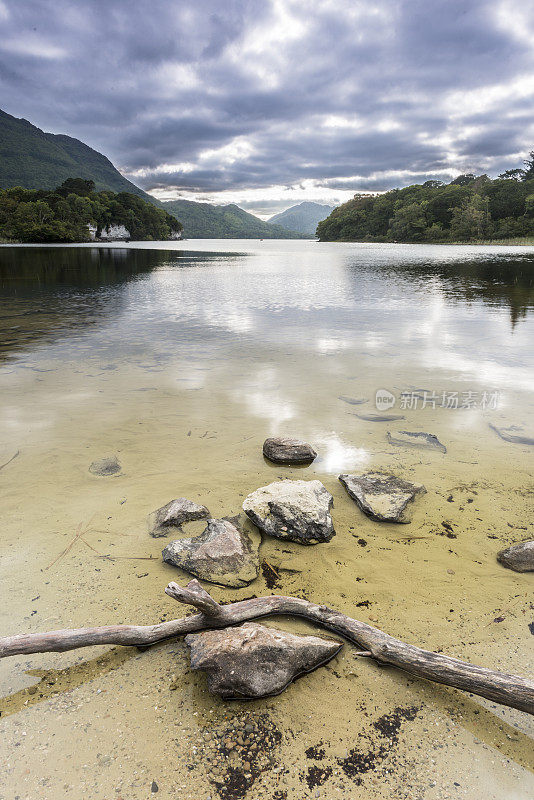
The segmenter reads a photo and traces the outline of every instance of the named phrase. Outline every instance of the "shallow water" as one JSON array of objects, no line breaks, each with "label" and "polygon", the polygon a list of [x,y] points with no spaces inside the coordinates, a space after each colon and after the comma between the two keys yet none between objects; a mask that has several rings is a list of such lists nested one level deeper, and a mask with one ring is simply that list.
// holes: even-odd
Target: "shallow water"
[{"label": "shallow water", "polygon": [[[534,373],[534,248],[368,245],[204,240],[107,246],[0,248],[0,466],[1,517],[2,634],[121,622],[150,623],[182,614],[162,591],[169,580],[187,581],[187,576],[159,559],[165,541],[147,536],[146,514],[180,495],[207,504],[214,516],[237,513],[247,493],[279,477],[319,478],[334,496],[335,539],[311,548],[264,538],[260,556],[279,572],[278,586],[269,588],[263,575],[242,591],[213,586],[213,596],[226,601],[270,593],[293,594],[329,604],[407,641],[504,671],[533,675],[532,575],[514,573],[496,564],[495,552],[532,534],[533,447],[503,441],[489,426],[517,426],[532,437]],[[155,782],[161,798],[377,798],[526,800],[534,795],[533,721],[528,716],[358,659],[348,644],[331,664],[298,681],[279,697],[247,704],[221,702],[207,693],[202,675],[188,672],[186,646],[178,640],[147,651],[101,648],[9,659],[0,664],[0,749],[6,765],[0,798],[78,798],[135,800],[152,796]],[[382,525],[362,516],[337,479],[340,472],[384,468],[428,487],[409,526]],[[264,438],[282,432],[312,441],[320,456],[310,467],[292,469],[268,464],[260,454]],[[255,724],[259,756],[235,755],[217,762],[218,734],[236,738],[247,722]],[[396,447],[387,442],[387,431],[430,431],[447,447],[447,453]],[[122,465],[121,475],[99,479],[87,471],[92,460],[116,454]],[[396,403],[389,411],[375,407],[376,390],[390,391]],[[305,624],[277,619],[267,624],[304,632]],[[389,422],[362,418],[375,414],[406,417]],[[355,406],[339,396],[367,401]],[[84,533],[63,556],[78,531]],[[185,535],[204,527],[194,522]]]}]

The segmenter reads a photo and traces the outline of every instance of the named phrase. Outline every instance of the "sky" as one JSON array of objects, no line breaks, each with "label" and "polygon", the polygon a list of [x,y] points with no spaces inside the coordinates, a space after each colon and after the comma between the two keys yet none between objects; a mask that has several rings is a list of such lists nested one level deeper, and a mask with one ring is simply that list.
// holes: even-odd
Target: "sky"
[{"label": "sky", "polygon": [[449,180],[463,172],[496,174],[519,165],[534,145],[534,3],[519,0],[209,0],[0,0],[0,107],[12,115],[25,118],[45,130],[75,136],[109,157],[127,178],[161,199],[183,198],[219,203],[234,202],[264,218],[305,199],[337,206],[359,191],[380,191],[433,179]]}]

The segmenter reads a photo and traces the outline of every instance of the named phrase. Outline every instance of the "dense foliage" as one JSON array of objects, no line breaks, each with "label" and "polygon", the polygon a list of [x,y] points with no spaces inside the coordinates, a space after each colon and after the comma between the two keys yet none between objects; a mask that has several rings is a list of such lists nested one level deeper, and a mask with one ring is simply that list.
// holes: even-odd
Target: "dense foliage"
[{"label": "dense foliage", "polygon": [[134,240],[164,240],[182,229],[182,225],[174,216],[130,193],[106,191],[94,192],[94,182],[78,178],[70,178],[53,191],[41,189],[34,190],[17,187],[0,190],[0,239],[23,242],[82,242],[90,240],[88,225],[97,226],[97,236],[111,225],[124,225]]},{"label": "dense foliage", "polygon": [[317,233],[321,241],[444,242],[498,240],[534,236],[534,150],[523,170],[510,170],[492,181],[487,175],[477,176],[470,174],[460,176],[447,185],[433,179],[424,183],[390,191],[380,195],[357,195],[351,200],[335,209],[327,219],[318,224]]},{"label": "dense foliage", "polygon": [[163,207],[170,213],[176,216],[183,223],[185,236],[189,238],[234,238],[287,239],[310,238],[303,234],[288,230],[282,226],[263,221],[234,204],[223,206],[216,206],[206,203],[182,200],[162,202]]}]

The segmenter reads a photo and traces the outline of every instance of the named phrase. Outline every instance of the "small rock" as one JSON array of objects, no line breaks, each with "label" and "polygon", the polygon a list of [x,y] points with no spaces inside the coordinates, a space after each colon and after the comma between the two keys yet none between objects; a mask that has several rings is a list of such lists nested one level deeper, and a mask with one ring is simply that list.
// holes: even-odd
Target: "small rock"
[{"label": "small rock", "polygon": [[149,515],[149,525],[151,528],[150,535],[155,538],[167,536],[169,532],[169,528],[176,527],[180,527],[183,523],[202,519],[206,519],[210,517],[210,512],[206,507],[198,504],[186,498],[182,497],[173,500]]},{"label": "small rock", "polygon": [[423,432],[417,432],[399,431],[394,434],[387,433],[388,442],[393,445],[438,450],[443,453],[447,452],[446,448],[435,435]]},{"label": "small rock", "polygon": [[259,562],[258,547],[254,545],[248,534],[237,527],[237,518],[231,519],[209,519],[205,530],[200,536],[193,538],[186,538],[170,542],[162,553],[164,561],[180,568],[201,579],[214,583],[236,588],[246,586],[259,575]]},{"label": "small rock", "polygon": [[280,539],[295,541],[307,545],[330,541],[335,532],[330,512],[333,502],[333,498],[320,481],[287,480],[272,483],[253,492],[244,500],[243,509],[257,527],[265,533]]},{"label": "small rock", "polygon": [[191,666],[193,670],[201,669],[207,673],[208,688],[222,697],[230,699],[243,699],[256,698],[279,694],[298,676],[311,671],[327,662],[338,653],[343,645],[338,641],[312,636],[299,636],[253,623],[246,623],[241,626],[186,635],[185,642],[190,648]]},{"label": "small rock", "polygon": [[100,476],[106,476],[118,474],[121,470],[121,465],[116,455],[97,460],[91,463],[89,470],[92,474]]},{"label": "small rock", "polygon": [[365,414],[351,414],[365,421],[378,422],[387,422],[405,419],[404,415],[390,414],[377,414],[373,413]]},{"label": "small rock", "polygon": [[404,523],[410,522],[412,503],[417,495],[427,491],[423,485],[410,483],[393,475],[377,472],[371,472],[360,475],[341,474],[338,478],[343,484],[351,498],[355,500],[360,509],[366,514],[377,521]]},{"label": "small rock", "polygon": [[348,404],[353,405],[359,405],[363,404],[367,402],[367,399],[363,398],[355,398],[348,396],[342,395],[337,398]]},{"label": "small rock", "polygon": [[534,571],[534,540],[529,540],[509,547],[501,551],[497,555],[497,560],[504,566],[519,572]]},{"label": "small rock", "polygon": [[317,454],[311,445],[299,439],[288,437],[277,437],[266,439],[263,445],[263,455],[272,462],[280,464],[295,465],[311,463],[316,458]]},{"label": "small rock", "polygon": [[494,431],[495,431],[500,438],[508,442],[512,443],[528,445],[534,445],[534,437],[531,435],[524,435],[526,434],[530,434],[523,425],[511,425],[507,427],[502,427],[500,428],[489,422],[489,427]]}]

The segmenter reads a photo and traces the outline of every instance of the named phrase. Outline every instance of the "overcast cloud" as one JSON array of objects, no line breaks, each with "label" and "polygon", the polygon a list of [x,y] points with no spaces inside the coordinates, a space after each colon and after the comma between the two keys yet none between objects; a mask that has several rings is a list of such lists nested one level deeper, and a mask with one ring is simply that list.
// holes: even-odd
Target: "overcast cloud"
[{"label": "overcast cloud", "polygon": [[85,0],[0,0],[0,106],[9,113],[26,118],[45,130],[74,136],[107,155],[127,177],[162,199],[178,197],[224,202],[235,201],[264,215],[307,198],[335,204],[359,190],[382,190],[436,177],[447,180],[463,171],[496,173],[518,165],[534,143],[534,5],[523,0],[269,0]]}]

